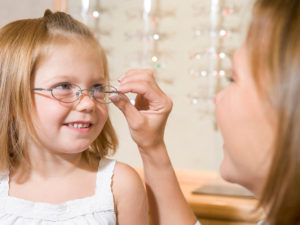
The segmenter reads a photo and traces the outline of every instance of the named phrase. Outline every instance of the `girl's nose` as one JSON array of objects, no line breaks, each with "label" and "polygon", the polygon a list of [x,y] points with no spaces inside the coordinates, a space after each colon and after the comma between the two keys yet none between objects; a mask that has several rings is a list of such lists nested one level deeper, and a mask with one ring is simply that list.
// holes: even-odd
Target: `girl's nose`
[{"label": "girl's nose", "polygon": [[76,109],[79,111],[93,111],[95,108],[95,104],[96,104],[93,98],[90,94],[90,92],[86,93],[85,92],[81,92],[80,98],[79,99],[76,105]]}]

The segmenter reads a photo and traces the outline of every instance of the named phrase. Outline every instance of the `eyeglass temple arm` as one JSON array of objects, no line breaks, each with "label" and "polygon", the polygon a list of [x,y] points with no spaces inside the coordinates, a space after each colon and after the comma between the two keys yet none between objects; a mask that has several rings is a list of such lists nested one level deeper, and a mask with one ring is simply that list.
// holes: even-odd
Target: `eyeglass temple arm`
[{"label": "eyeglass temple arm", "polygon": [[123,92],[116,90],[112,90],[114,91],[104,91],[104,93],[116,93],[119,94]]},{"label": "eyeglass temple arm", "polygon": [[42,91],[47,90],[45,91],[50,91],[53,89],[49,88],[48,89],[42,88],[31,88],[31,90],[36,91]]}]

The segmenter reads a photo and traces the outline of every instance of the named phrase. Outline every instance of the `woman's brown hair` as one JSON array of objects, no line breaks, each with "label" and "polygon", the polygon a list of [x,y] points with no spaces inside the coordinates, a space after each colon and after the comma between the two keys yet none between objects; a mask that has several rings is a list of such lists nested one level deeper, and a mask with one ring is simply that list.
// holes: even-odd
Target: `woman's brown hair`
[{"label": "woman's brown hair", "polygon": [[264,186],[259,205],[265,207],[267,216],[265,224],[276,225],[293,225],[300,224],[300,118],[300,0],[257,0],[254,6],[252,22],[250,26],[247,42],[251,62],[252,73],[256,82],[258,89],[263,96],[267,98],[276,112],[277,136],[274,146],[274,153],[267,180]]},{"label": "woman's brown hair", "polygon": [[[43,54],[47,54],[47,50],[57,43],[62,42],[71,42],[76,39],[82,40],[88,44],[91,44],[100,51],[103,60],[102,64],[104,67],[104,76],[107,82],[109,82],[109,75],[105,53],[91,31],[83,24],[75,20],[67,14],[62,12],[53,13],[47,9],[43,17],[35,19],[26,19],[12,22],[0,29],[0,97],[1,101],[0,106],[0,141],[1,145],[0,152],[0,172],[8,169],[13,170],[21,164],[30,164],[26,155],[26,141],[30,135],[37,142],[37,137],[33,125],[32,116],[35,112],[33,98],[32,100],[31,85],[36,67]],[[110,153],[115,153],[118,144],[118,140],[109,118],[105,124],[103,130],[87,150],[83,154],[90,162],[94,162],[98,159]]]}]

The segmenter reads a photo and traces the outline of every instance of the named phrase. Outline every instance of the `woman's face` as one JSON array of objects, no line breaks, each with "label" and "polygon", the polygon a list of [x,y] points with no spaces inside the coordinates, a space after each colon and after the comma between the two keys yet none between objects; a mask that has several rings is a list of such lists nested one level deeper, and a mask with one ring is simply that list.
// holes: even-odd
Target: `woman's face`
[{"label": "woman's face", "polygon": [[274,113],[268,104],[258,93],[254,82],[251,75],[246,46],[244,44],[235,54],[233,58],[233,79],[232,83],[218,94],[216,101],[216,111],[217,121],[224,139],[224,158],[222,162],[220,171],[223,178],[228,181],[241,184],[258,195],[260,192],[266,179],[271,160],[272,152],[272,145],[275,134],[275,126],[273,121]]}]

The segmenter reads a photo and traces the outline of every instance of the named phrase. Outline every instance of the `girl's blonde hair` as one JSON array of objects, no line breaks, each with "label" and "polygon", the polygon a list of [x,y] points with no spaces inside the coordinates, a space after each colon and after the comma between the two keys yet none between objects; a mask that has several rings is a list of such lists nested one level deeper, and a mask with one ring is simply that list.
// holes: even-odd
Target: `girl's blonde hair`
[{"label": "girl's blonde hair", "polygon": [[[32,114],[35,113],[31,90],[31,85],[33,77],[38,61],[43,53],[47,53],[47,49],[57,40],[70,42],[75,39],[78,38],[92,44],[100,50],[102,56],[104,69],[104,77],[108,83],[109,77],[107,62],[105,54],[100,45],[91,32],[85,25],[75,20],[67,14],[62,12],[53,13],[48,9],[42,18],[32,19],[26,19],[13,22],[1,28],[0,33],[0,97],[1,101],[0,106],[0,141],[1,145],[0,152],[0,172],[8,169],[12,170],[19,166],[22,162],[29,163],[26,153],[26,140],[29,136],[37,140],[35,131],[33,127]],[[103,130],[89,148],[83,154],[91,163],[96,161],[92,159],[98,159],[110,153],[114,153],[118,145],[117,137],[110,120],[108,119],[105,124]]]},{"label": "girl's blonde hair", "polygon": [[263,97],[267,97],[268,101],[276,111],[277,137],[274,146],[274,154],[271,166],[260,201],[260,206],[263,206],[267,211],[266,223],[272,225],[293,225],[300,224],[300,196],[299,192],[300,188],[300,0],[257,0],[253,12],[253,20],[249,30],[247,42],[250,55],[252,72],[258,88]]}]

